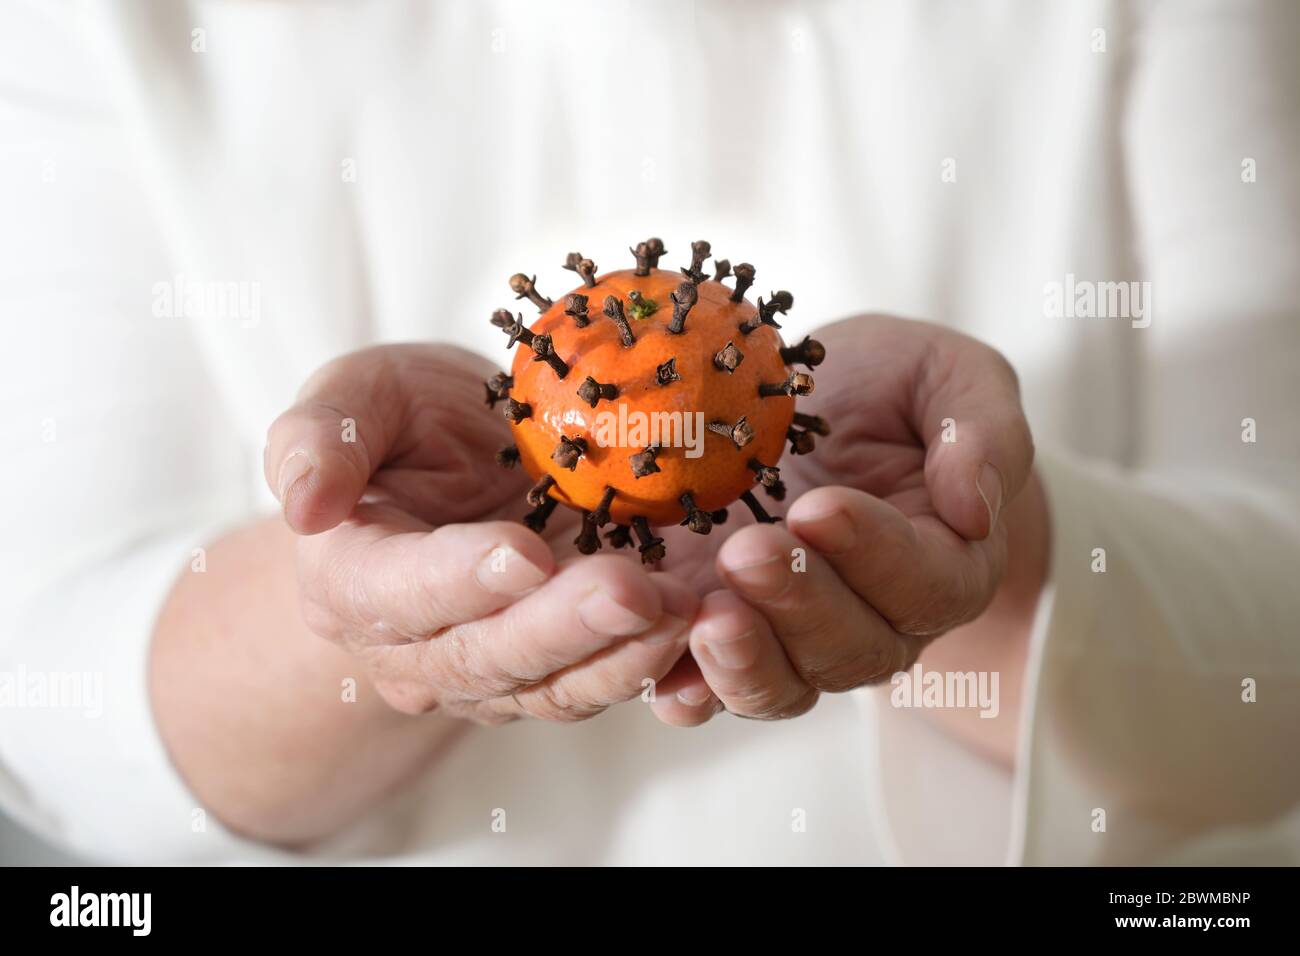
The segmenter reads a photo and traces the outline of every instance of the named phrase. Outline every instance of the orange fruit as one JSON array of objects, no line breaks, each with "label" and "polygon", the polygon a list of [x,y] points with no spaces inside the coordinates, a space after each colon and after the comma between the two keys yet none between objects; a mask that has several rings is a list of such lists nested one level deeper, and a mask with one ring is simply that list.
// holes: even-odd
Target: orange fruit
[{"label": "orange fruit", "polygon": [[[777,483],[776,468],[795,417],[795,394],[807,394],[813,381],[788,367],[774,317],[793,301],[787,293],[776,293],[762,320],[756,307],[717,279],[705,279],[699,267],[708,244],[697,243],[689,277],[642,263],[639,268],[594,275],[594,267],[575,253],[569,257],[569,269],[582,260],[589,282],[549,304],[523,274],[512,277],[512,288],[544,310],[529,328],[499,310],[493,321],[519,340],[508,385],[488,383],[490,403],[505,398],[515,445],[503,452],[508,465],[520,460],[530,476],[541,482],[529,495],[539,506],[543,495],[624,527],[644,518],[638,527],[685,523],[689,505],[707,514],[723,509],[753,490],[763,467],[767,484]],[[697,516],[691,529],[707,533],[709,521]],[[589,529],[585,552],[600,546]]]}]

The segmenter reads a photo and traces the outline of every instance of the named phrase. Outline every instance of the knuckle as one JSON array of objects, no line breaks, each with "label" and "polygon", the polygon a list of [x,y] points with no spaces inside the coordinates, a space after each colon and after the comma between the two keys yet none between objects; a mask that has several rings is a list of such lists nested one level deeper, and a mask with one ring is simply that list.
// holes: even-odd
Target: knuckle
[{"label": "knuckle", "polygon": [[489,664],[482,649],[485,642],[472,640],[465,628],[451,628],[437,635],[430,643],[434,661],[432,668],[437,678],[465,697],[478,700],[507,696],[526,685],[527,681],[509,673],[498,665]]},{"label": "knuckle", "polygon": [[799,668],[800,677],[811,687],[821,692],[830,693],[842,693],[863,685],[873,679],[874,671],[870,666],[864,667],[857,661],[840,661],[823,665],[805,665]]},{"label": "knuckle", "polygon": [[[812,709],[818,701],[820,693],[816,688],[807,687],[792,696],[775,696],[764,694],[741,703],[738,708],[732,712],[739,716],[754,720],[769,721],[789,719],[803,715]],[[732,710],[732,705],[728,702],[727,709]]]},{"label": "knuckle", "polygon": [[321,603],[310,595],[304,594],[300,596],[300,608],[302,620],[309,631],[318,636],[334,643],[340,643],[343,637],[343,630],[337,616],[330,607]]},{"label": "knuckle", "polygon": [[782,689],[777,686],[753,683],[737,687],[725,695],[727,709],[739,715],[758,720],[775,720],[805,712],[798,709],[801,701],[810,694],[814,696],[818,693],[815,688],[807,687]]},{"label": "knuckle", "polygon": [[809,680],[811,685],[824,692],[839,693],[884,682],[900,669],[900,662],[903,658],[902,646],[908,642],[888,634],[884,639],[870,639],[862,641],[851,658],[842,660]]},{"label": "knuckle", "polygon": [[888,617],[890,625],[900,634],[916,637],[925,636],[947,630],[956,623],[951,607],[964,605],[965,580],[960,578],[954,581],[924,580],[912,584],[908,596]]},{"label": "knuckle", "polygon": [[795,630],[781,629],[780,637],[794,668],[804,683],[819,691],[838,693],[860,685],[862,681],[861,653],[853,646],[862,640],[830,621],[817,619]]},{"label": "knuckle", "polygon": [[509,697],[485,701],[469,701],[461,700],[442,703],[442,711],[448,715],[480,726],[491,727],[503,726],[521,719],[524,715],[516,701]]},{"label": "knuckle", "polygon": [[320,536],[323,540],[300,565],[299,581],[301,590],[319,603],[330,608],[333,613],[341,617],[352,617],[358,612],[365,612],[363,591],[359,586],[355,557],[345,546],[330,546],[329,542],[334,536],[334,531],[329,531]]},{"label": "knuckle", "polygon": [[424,552],[435,558],[446,554],[448,550],[461,547],[465,526],[453,524],[444,524],[437,527],[427,534],[424,544]]},{"label": "knuckle", "polygon": [[[336,445],[330,444],[318,450],[321,458],[335,460],[356,484],[363,485],[369,479],[374,470],[373,464],[374,458],[367,444],[368,437],[363,431],[358,431],[356,441],[343,442]],[[340,411],[337,416],[340,422],[349,417]]]},{"label": "knuckle", "polygon": [[929,640],[904,640],[899,642],[899,657],[890,674],[886,675],[886,679],[896,673],[910,671],[917,661],[921,653],[930,642]]},{"label": "knuckle", "polygon": [[508,713],[492,711],[474,710],[465,715],[467,719],[481,726],[490,727],[498,727],[518,721],[523,715],[519,713]]},{"label": "knuckle", "polygon": [[[432,562],[421,561],[408,566],[401,575],[401,590],[420,604],[420,621],[433,628],[439,622],[453,622],[464,619],[455,606],[458,597],[451,593],[454,589],[446,579],[441,568]],[[417,634],[410,637],[419,639],[428,638],[430,634]]]},{"label": "knuckle", "polygon": [[627,573],[628,563],[626,558],[609,554],[598,554],[585,557],[579,571],[570,573],[581,573],[583,580],[588,582],[590,586],[607,585],[615,585],[624,578]]},{"label": "knuckle", "polygon": [[899,593],[882,611],[890,626],[900,634],[912,637],[933,637],[977,618],[992,601],[1000,575],[1000,555],[1005,547],[996,533],[990,549],[983,545],[971,555],[964,555],[942,569],[897,581]]},{"label": "knuckle", "polygon": [[427,687],[413,681],[382,678],[373,681],[374,689],[389,707],[398,712],[410,716],[422,716],[433,712],[438,709],[438,697]]},{"label": "knuckle", "polygon": [[810,687],[793,702],[784,715],[787,718],[800,716],[812,710],[820,699],[820,693],[814,688]]},{"label": "knuckle", "polygon": [[606,708],[590,702],[578,700],[561,681],[546,681],[516,695],[516,700],[524,709],[537,718],[554,722],[569,723],[584,721],[596,716]]},{"label": "knuckle", "polygon": [[896,673],[909,669],[919,651],[911,649],[916,642],[905,639],[896,639],[889,648],[877,646],[874,654],[863,662],[862,673],[863,677],[858,686],[874,686],[888,682]]},{"label": "knuckle", "polygon": [[911,520],[904,519],[881,522],[873,531],[876,539],[871,546],[875,554],[870,566],[873,573],[879,574],[883,584],[906,579],[908,565],[915,561],[920,545],[919,533]]}]

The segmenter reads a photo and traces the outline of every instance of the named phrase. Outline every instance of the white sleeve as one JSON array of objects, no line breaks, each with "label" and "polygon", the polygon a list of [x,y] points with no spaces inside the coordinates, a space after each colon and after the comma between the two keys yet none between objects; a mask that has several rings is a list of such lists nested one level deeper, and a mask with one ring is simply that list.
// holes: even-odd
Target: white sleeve
[{"label": "white sleeve", "polygon": [[[1133,333],[1142,371],[1137,385],[1140,446],[1134,466],[1120,470],[1049,450],[1038,459],[1054,526],[1051,578],[1032,637],[1016,773],[1010,779],[943,739],[924,720],[894,712],[877,693],[886,804],[904,860],[942,857],[945,829],[979,830],[983,863],[1001,843],[1011,863],[1297,862],[1300,719],[1300,485],[1296,474],[1300,435],[1300,307],[1294,283],[1300,255],[1300,128],[1295,109],[1300,8],[1288,3],[1251,6],[1189,2],[1156,6],[1138,34],[1124,125],[1125,160],[1143,278],[1151,283],[1152,325]],[[915,810],[919,793],[930,794],[928,824]],[[1061,445],[1060,436],[1039,435],[1040,449]],[[973,790],[952,786],[957,777],[974,781]]]},{"label": "white sleeve", "polygon": [[125,138],[103,98],[70,7],[33,3],[9,5],[0,34],[0,210],[0,306],[7,343],[0,353],[0,408],[6,440],[0,447],[0,501],[5,502],[0,554],[0,808],[56,843],[102,859],[125,861],[197,859],[223,855],[234,845],[210,815],[198,829],[197,803],[177,777],[154,727],[146,685],[148,649],[156,614],[179,573],[189,573],[194,551],[219,528],[249,510],[247,475],[253,470],[225,416],[186,320],[153,316],[151,287],[172,274]]}]

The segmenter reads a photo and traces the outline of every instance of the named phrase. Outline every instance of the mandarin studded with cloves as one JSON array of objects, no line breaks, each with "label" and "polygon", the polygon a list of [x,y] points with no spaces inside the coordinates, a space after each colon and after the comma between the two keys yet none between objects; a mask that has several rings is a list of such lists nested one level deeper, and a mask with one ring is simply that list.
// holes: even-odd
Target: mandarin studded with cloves
[{"label": "mandarin studded with cloves", "polygon": [[[493,317],[515,352],[512,369],[487,383],[489,405],[502,399],[515,443],[497,455],[504,467],[520,463],[531,477],[529,527],[540,532],[556,501],[584,515],[576,546],[585,554],[602,547],[597,529],[613,521],[616,530],[604,536],[614,547],[635,543],[645,562],[663,558],[666,545],[650,528],[681,524],[702,535],[726,519],[725,506],[743,500],[758,521],[773,521],[751,492],[758,484],[779,500],[784,491],[777,464],[788,442],[811,445],[811,431],[829,433],[822,420],[794,412],[796,399],[813,391],[812,376],[793,367],[796,362],[811,368],[825,357],[820,343],[807,339],[792,348],[783,343],[775,317],[786,313],[794,301],[788,292],[774,293],[756,305],[744,297],[756,274],[752,265],[720,262],[711,280],[703,269],[712,247],[703,239],[691,243],[691,263],[677,271],[658,268],[663,241],[653,238],[631,245],[636,268],[597,274],[590,260],[575,252],[566,257],[565,268],[579,273],[584,284],[553,301],[539,294],[533,276],[517,272],[508,283],[518,298],[529,298],[542,314],[526,329],[520,317],[499,309]],[[728,288],[722,280],[734,276],[736,288]]]}]

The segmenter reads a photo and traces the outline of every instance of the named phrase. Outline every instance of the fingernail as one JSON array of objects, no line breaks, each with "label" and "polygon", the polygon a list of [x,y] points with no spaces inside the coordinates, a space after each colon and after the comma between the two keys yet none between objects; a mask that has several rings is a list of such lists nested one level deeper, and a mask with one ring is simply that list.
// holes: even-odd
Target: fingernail
[{"label": "fingernail", "polygon": [[475,570],[476,581],[489,593],[504,595],[518,595],[535,588],[547,579],[547,573],[512,547],[499,545],[481,559]]},{"label": "fingernail", "polygon": [[299,451],[289,456],[281,465],[277,481],[278,497],[282,505],[286,501],[289,490],[312,470],[311,460],[305,452]]},{"label": "fingernail", "polygon": [[756,562],[733,565],[723,562],[727,575],[739,583],[750,596],[762,599],[769,599],[779,596],[789,585],[789,570],[783,557],[774,556]]},{"label": "fingernail", "polygon": [[759,647],[754,630],[738,636],[706,638],[703,643],[704,648],[712,659],[722,668],[732,670],[744,669],[752,665],[757,658]]},{"label": "fingernail", "polygon": [[989,517],[989,531],[990,535],[995,526],[1001,509],[1003,496],[1003,483],[999,472],[992,464],[985,462],[981,467],[977,477],[977,490],[988,509]]},{"label": "fingernail", "polygon": [[713,696],[711,690],[706,686],[689,686],[678,691],[676,695],[677,699],[686,706],[693,707],[701,706],[709,702]]},{"label": "fingernail", "polygon": [[629,609],[618,602],[603,590],[598,589],[585,596],[577,606],[577,614],[585,626],[594,633],[610,635],[628,635],[639,634],[649,629],[654,622]]},{"label": "fingernail", "polygon": [[687,636],[687,621],[674,615],[665,613],[659,620],[653,630],[636,639],[648,645],[660,646],[681,641]]},{"label": "fingernail", "polygon": [[857,532],[854,523],[842,510],[836,509],[829,512],[814,515],[807,518],[800,518],[795,522],[798,535],[806,540],[821,554],[836,555],[848,552],[855,547],[857,540]]}]

